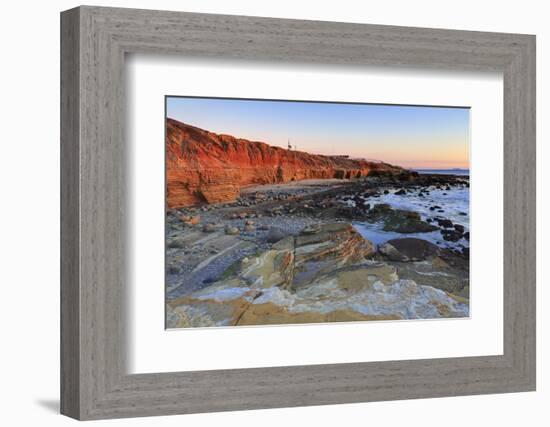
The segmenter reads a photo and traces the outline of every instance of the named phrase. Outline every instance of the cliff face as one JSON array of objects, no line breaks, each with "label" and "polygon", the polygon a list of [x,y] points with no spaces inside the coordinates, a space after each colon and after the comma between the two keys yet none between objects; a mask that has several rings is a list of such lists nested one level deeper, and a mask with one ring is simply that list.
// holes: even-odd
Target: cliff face
[{"label": "cliff face", "polygon": [[287,150],[260,142],[250,141],[227,135],[219,135],[167,118],[166,125],[167,201],[169,209],[203,203],[220,203],[235,200],[239,195],[240,188],[247,185],[281,183],[302,179],[355,178],[377,173],[398,175],[407,173],[404,169],[384,163],[379,163],[333,156],[316,155],[303,152]]}]

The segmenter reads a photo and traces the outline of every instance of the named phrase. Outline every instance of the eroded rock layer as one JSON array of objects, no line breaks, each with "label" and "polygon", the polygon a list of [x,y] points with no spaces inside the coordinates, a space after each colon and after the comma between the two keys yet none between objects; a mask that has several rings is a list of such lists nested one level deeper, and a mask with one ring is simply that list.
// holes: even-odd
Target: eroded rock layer
[{"label": "eroded rock layer", "polygon": [[[299,235],[286,237],[273,244],[271,248],[241,259],[226,270],[222,277],[203,288],[167,302],[167,325],[171,328],[302,323],[399,319],[420,319],[469,316],[468,300],[435,287],[423,285],[402,276],[398,268],[382,260],[375,259],[375,249],[372,243],[364,238],[348,223],[332,223],[306,227]],[[421,244],[427,248],[423,253],[424,264],[429,259],[435,262],[439,252],[433,251],[420,241],[393,242],[395,251],[402,250],[405,255],[411,246]]]},{"label": "eroded rock layer", "polygon": [[249,185],[283,183],[295,180],[314,179],[346,179],[357,178],[375,174],[385,174],[399,176],[406,180],[414,173],[389,164],[336,156],[318,155],[271,146],[265,143],[241,139],[228,135],[220,135],[168,118],[166,122],[166,136],[167,200],[169,209],[205,203],[219,203],[232,201],[237,198],[241,187]]}]

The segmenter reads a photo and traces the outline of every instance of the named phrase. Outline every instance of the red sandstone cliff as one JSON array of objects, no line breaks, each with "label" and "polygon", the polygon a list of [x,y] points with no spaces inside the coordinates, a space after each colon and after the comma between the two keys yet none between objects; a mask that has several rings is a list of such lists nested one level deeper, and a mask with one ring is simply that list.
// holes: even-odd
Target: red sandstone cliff
[{"label": "red sandstone cliff", "polygon": [[316,155],[298,151],[291,151],[259,142],[250,141],[227,135],[219,135],[168,118],[166,124],[167,201],[169,209],[203,203],[213,203],[228,202],[236,199],[242,186],[257,184],[281,183],[302,179],[355,178],[374,173],[400,174],[406,172],[402,168],[384,163],[379,163],[333,156]]}]

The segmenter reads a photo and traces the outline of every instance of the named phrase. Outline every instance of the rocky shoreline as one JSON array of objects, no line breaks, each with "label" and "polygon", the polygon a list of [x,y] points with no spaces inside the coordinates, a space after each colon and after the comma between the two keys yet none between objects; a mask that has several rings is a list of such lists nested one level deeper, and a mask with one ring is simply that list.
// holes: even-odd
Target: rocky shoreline
[{"label": "rocky shoreline", "polygon": [[[445,203],[436,204],[432,201],[434,193],[443,199],[454,191],[468,190],[468,176],[438,175],[418,175],[388,176],[375,175],[353,180],[295,182],[283,185],[247,187],[235,202],[166,210],[166,272],[167,328],[189,327],[422,318],[459,317],[469,316],[469,245],[468,212],[454,212],[452,218],[447,213]],[[422,211],[401,208],[398,201],[416,199]],[[390,238],[377,241],[369,238],[370,227]]]}]

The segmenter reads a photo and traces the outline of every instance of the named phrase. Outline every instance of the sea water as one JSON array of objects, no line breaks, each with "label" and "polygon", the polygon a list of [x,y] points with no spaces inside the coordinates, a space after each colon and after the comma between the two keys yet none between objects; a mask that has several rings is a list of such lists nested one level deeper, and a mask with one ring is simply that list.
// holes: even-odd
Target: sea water
[{"label": "sea water", "polygon": [[450,175],[469,176],[470,172],[469,169],[415,169],[414,171],[418,172],[420,174],[431,174],[446,175]]},{"label": "sea water", "polygon": [[[430,194],[419,198],[418,193],[408,193],[404,195],[384,194],[375,199],[368,199],[372,206],[379,204],[389,204],[392,208],[419,212],[422,220],[438,217],[451,220],[455,224],[464,225],[465,231],[469,231],[469,219],[470,215],[469,198],[469,188],[456,188],[458,189],[445,190],[429,189]],[[353,225],[362,236],[378,246],[391,239],[413,237],[427,240],[440,246],[452,248],[469,247],[469,242],[462,238],[457,242],[446,242],[439,230],[425,233],[402,233],[383,231],[383,223],[372,224],[365,222],[354,222]],[[432,211],[428,208],[435,205],[440,206],[444,212]],[[436,220],[432,224],[437,225]]]}]

